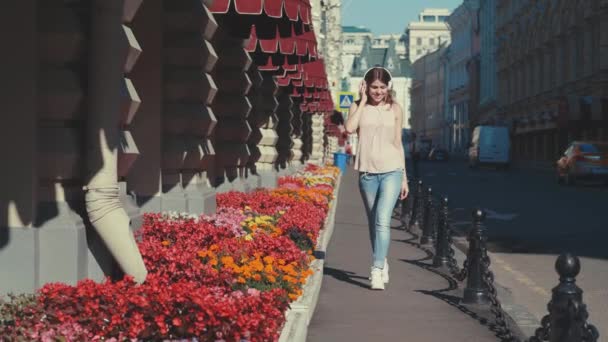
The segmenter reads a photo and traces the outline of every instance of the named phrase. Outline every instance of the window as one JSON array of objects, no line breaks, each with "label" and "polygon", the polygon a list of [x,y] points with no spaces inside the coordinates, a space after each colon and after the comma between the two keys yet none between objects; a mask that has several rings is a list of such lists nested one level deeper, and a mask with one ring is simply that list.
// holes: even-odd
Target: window
[{"label": "window", "polygon": [[424,17],[423,15],[423,22],[434,22],[436,21],[436,17],[434,16],[425,15]]},{"label": "window", "polygon": [[422,45],[422,38],[418,37],[416,41],[417,45]]},{"label": "window", "polygon": [[422,50],[418,49],[417,51],[416,49],[416,54],[419,55],[423,54],[422,53]]},{"label": "window", "polygon": [[438,19],[439,22],[443,22],[447,21],[448,16],[439,16]]},{"label": "window", "polygon": [[435,43],[435,42],[434,38],[429,38],[429,44],[434,45]]}]

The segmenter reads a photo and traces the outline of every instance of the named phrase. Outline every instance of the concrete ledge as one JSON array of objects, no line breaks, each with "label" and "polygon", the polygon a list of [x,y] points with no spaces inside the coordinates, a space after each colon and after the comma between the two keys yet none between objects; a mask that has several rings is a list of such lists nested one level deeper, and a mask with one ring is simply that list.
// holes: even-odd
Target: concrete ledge
[{"label": "concrete ledge", "polygon": [[281,334],[280,333],[279,342],[306,342],[307,332],[306,314],[302,312],[295,312],[292,310],[288,310],[286,314],[287,316],[287,320]]},{"label": "concrete ledge", "polygon": [[309,324],[317,304],[322,283],[323,277],[324,260],[318,259],[311,264],[311,268],[313,269],[314,273],[308,280],[303,289],[303,293],[297,301],[293,302],[290,306],[292,312],[301,312],[305,314],[305,319],[306,325]]},{"label": "concrete ledge", "polygon": [[324,259],[327,249],[327,247],[332,236],[335,224],[335,217],[338,201],[339,190],[341,185],[341,174],[336,181],[336,186],[333,193],[334,199],[330,204],[329,211],[324,223],[324,228],[320,232],[316,247],[315,248],[315,257],[319,258]]},{"label": "concrete ledge", "polygon": [[329,211],[319,235],[315,252],[315,256],[317,259],[312,262],[311,267],[314,272],[305,285],[303,289],[303,295],[290,305],[290,309],[286,313],[287,320],[280,334],[279,342],[305,342],[307,337],[307,329],[316,308],[320,293],[323,278],[324,260],[326,249],[334,229],[335,221],[335,216],[338,200],[339,190],[341,182],[341,174],[336,181],[336,186],[334,190],[334,199],[330,204]]}]

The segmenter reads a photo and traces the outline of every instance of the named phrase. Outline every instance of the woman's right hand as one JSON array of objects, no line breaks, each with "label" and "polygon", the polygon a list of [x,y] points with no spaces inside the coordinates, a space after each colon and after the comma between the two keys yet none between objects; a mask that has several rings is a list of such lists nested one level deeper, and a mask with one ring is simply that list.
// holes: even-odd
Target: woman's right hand
[{"label": "woman's right hand", "polygon": [[367,85],[365,81],[366,80],[362,80],[360,84],[359,91],[359,93],[361,101],[362,104],[366,104],[367,100]]}]

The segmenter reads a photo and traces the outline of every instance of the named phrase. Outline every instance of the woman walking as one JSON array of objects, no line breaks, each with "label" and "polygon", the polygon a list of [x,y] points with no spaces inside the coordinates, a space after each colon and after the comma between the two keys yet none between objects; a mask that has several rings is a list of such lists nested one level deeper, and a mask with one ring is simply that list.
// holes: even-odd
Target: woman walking
[{"label": "woman walking", "polygon": [[401,137],[403,112],[401,106],[392,99],[392,84],[390,72],[386,69],[381,67],[374,67],[367,71],[360,85],[360,99],[351,106],[345,128],[350,133],[357,131],[358,139],[357,153],[354,168],[359,171],[359,187],[366,210],[368,218],[373,260],[371,271],[371,288],[375,290],[383,290],[385,285],[389,281],[388,264],[386,259],[390,242],[390,225],[392,212],[398,198],[405,199],[409,192],[406,175],[404,153]]}]

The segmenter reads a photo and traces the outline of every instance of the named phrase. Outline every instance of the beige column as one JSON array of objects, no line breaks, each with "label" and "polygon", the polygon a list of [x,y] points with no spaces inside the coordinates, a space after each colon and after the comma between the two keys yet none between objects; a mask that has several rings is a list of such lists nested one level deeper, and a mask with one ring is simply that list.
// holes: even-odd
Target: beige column
[{"label": "beige column", "polygon": [[87,123],[87,144],[86,155],[87,161],[86,192],[86,209],[91,223],[124,272],[134,277],[137,282],[143,282],[148,274],[130,228],[129,219],[118,198],[118,150],[120,146],[119,124],[121,120],[121,88],[125,81],[123,74],[128,69],[126,33],[122,24],[124,6],[131,1],[113,0],[96,0],[89,11],[92,17],[91,34],[92,43],[90,52],[88,93],[89,97]]}]

